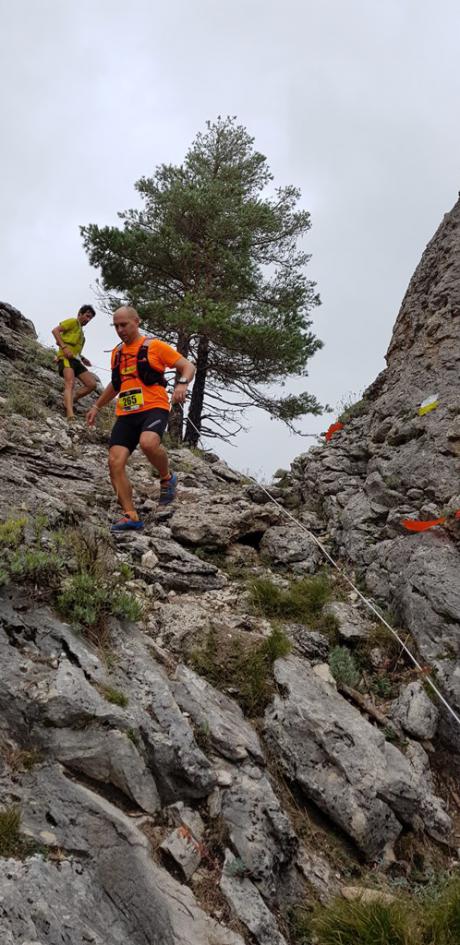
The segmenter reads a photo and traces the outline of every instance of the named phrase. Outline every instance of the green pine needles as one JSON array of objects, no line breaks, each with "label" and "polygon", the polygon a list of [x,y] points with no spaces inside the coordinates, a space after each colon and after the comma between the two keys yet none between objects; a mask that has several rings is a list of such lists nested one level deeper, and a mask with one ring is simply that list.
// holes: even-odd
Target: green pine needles
[{"label": "green pine needles", "polygon": [[[91,224],[80,228],[90,263],[100,270],[109,309],[124,300],[136,306],[147,328],[196,362],[197,372],[188,415],[200,432],[226,439],[242,427],[244,409],[255,405],[293,428],[296,419],[308,413],[319,414],[323,410],[314,396],[307,392],[281,397],[273,391],[291,377],[306,376],[308,359],[323,345],[312,333],[310,311],[320,303],[314,283],[305,276],[308,259],[301,242],[310,229],[310,213],[299,208],[300,192],[295,186],[275,187],[266,158],[254,148],[254,140],[234,118],[219,118],[195,138],[181,165],[161,164],[150,177],[142,177],[135,185],[143,207],[122,212],[120,227]],[[182,438],[182,419],[177,412],[170,428],[177,441]],[[183,438],[195,446],[199,436],[189,423]]]}]

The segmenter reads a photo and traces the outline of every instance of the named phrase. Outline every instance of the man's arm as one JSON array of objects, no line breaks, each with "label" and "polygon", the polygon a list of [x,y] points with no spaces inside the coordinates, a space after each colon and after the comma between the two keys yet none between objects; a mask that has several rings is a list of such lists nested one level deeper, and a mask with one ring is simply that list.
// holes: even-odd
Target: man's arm
[{"label": "man's arm", "polygon": [[98,411],[116,397],[116,392],[111,382],[110,382],[99,397],[93,406],[87,411],[86,418],[88,426],[93,426],[95,422]]},{"label": "man's arm", "polygon": [[180,374],[179,380],[176,383],[171,400],[173,404],[177,403],[182,404],[185,402],[189,385],[193,379],[196,370],[194,365],[184,357],[180,357],[178,361],[175,362],[174,367]]},{"label": "man's arm", "polygon": [[74,356],[70,348],[68,348],[62,336],[61,331],[61,326],[58,326],[51,331],[59,347],[63,352],[67,358]]}]

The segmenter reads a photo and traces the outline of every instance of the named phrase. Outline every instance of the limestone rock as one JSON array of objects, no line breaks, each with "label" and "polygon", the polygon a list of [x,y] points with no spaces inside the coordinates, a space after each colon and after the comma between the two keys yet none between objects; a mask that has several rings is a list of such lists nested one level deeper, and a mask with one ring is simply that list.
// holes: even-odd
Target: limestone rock
[{"label": "limestone rock", "polygon": [[160,807],[160,800],[154,780],[136,746],[126,733],[91,728],[76,730],[60,729],[44,730],[41,742],[47,754],[66,765],[69,769],[81,772],[96,781],[113,785],[148,813],[155,813]]},{"label": "limestone rock", "polygon": [[410,736],[424,740],[431,740],[435,735],[439,718],[439,711],[424,689],[423,684],[418,680],[405,687],[394,705],[392,715],[394,719],[400,723],[403,728]]},{"label": "limestone rock", "polygon": [[259,762],[263,762],[263,754],[259,740],[254,729],[244,718],[242,711],[235,701],[215,689],[205,680],[185,665],[178,665],[172,686],[175,697],[181,709],[186,711],[201,730],[212,747],[225,757],[235,761],[243,760],[250,755]]},{"label": "limestone rock", "polygon": [[272,526],[265,531],[260,544],[260,550],[262,558],[274,566],[284,568],[288,567],[295,573],[304,574],[314,574],[323,558],[321,552],[314,542],[308,536],[290,524],[284,525]]},{"label": "limestone rock", "polygon": [[342,601],[329,602],[325,605],[324,612],[332,615],[337,620],[338,631],[339,637],[345,642],[351,643],[366,639],[372,628],[372,623],[364,618],[362,612],[362,607],[359,608]]},{"label": "limestone rock", "polygon": [[238,862],[232,853],[227,849],[220,885],[222,891],[238,917],[246,926],[252,934],[259,945],[287,945],[286,940],[282,935],[273,916],[256,887],[246,876],[239,876],[237,872]]},{"label": "limestone rock", "polygon": [[228,789],[222,791],[221,806],[222,815],[229,829],[231,842],[256,885],[268,900],[273,899],[276,893],[278,878],[294,861],[298,845],[296,835],[288,818],[283,811],[267,777],[258,769],[244,764],[235,772],[232,784]]},{"label": "limestone rock", "polygon": [[281,759],[288,777],[296,781],[309,797],[350,836],[370,859],[380,856],[387,847],[391,847],[402,829],[402,823],[417,823],[420,818],[429,834],[440,839],[446,838],[450,828],[450,821],[440,800],[430,792],[398,749],[386,741],[382,733],[365,720],[360,713],[295,656],[276,662],[276,678],[286,696],[276,696],[273,705],[266,711],[266,735]]},{"label": "limestone rock", "polygon": [[[190,890],[176,881],[152,860],[147,839],[128,817],[103,798],[84,787],[66,779],[59,768],[51,766],[34,770],[29,779],[23,818],[24,828],[40,842],[50,843],[43,837],[52,834],[53,844],[63,851],[78,851],[77,861],[61,874],[53,865],[55,880],[50,882],[49,863],[37,863],[34,873],[43,878],[34,889],[26,863],[17,872],[15,884],[2,883],[3,915],[8,914],[7,927],[36,938],[46,928],[47,941],[52,945],[62,945],[62,925],[80,930],[67,939],[76,943],[90,941],[95,928],[95,941],[105,945],[122,945],[131,940],[153,945],[159,941],[180,945],[244,945],[239,936],[220,926],[202,911]],[[25,928],[23,916],[27,890],[39,907],[31,912]],[[76,863],[85,855],[92,867],[73,885],[72,878],[82,874]],[[45,895],[37,898],[41,884]]]},{"label": "limestone rock", "polygon": [[254,505],[242,499],[216,497],[213,501],[208,498],[203,503],[199,500],[190,507],[183,506],[175,511],[171,520],[172,535],[175,539],[191,545],[205,545],[218,548],[225,547],[236,541],[243,539],[248,540],[253,536],[257,542],[268,527],[278,522],[281,512],[275,507]]},{"label": "limestone rock", "polygon": [[180,826],[170,833],[160,845],[161,850],[169,855],[179,867],[186,880],[190,879],[198,868],[201,861],[201,850],[200,845],[190,830],[184,826]]}]

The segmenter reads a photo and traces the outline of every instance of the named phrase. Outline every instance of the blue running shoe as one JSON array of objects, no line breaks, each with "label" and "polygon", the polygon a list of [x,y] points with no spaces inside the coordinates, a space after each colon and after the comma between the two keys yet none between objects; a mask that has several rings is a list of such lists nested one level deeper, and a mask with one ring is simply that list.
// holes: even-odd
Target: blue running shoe
[{"label": "blue running shoe", "polygon": [[111,531],[116,532],[132,530],[140,530],[144,528],[144,522],[140,520],[135,520],[127,516],[123,516],[120,520],[116,521],[111,527]]},{"label": "blue running shoe", "polygon": [[160,480],[160,491],[159,506],[162,507],[169,505],[176,497],[177,483],[177,475],[173,472],[168,480]]}]

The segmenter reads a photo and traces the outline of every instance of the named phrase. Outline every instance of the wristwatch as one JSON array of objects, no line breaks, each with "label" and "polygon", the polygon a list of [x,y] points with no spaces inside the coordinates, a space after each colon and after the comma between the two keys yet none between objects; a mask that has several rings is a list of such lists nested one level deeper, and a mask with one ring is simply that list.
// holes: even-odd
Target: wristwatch
[{"label": "wristwatch", "polygon": [[188,384],[190,380],[182,378],[177,381],[176,382],[176,386],[179,384]]}]

